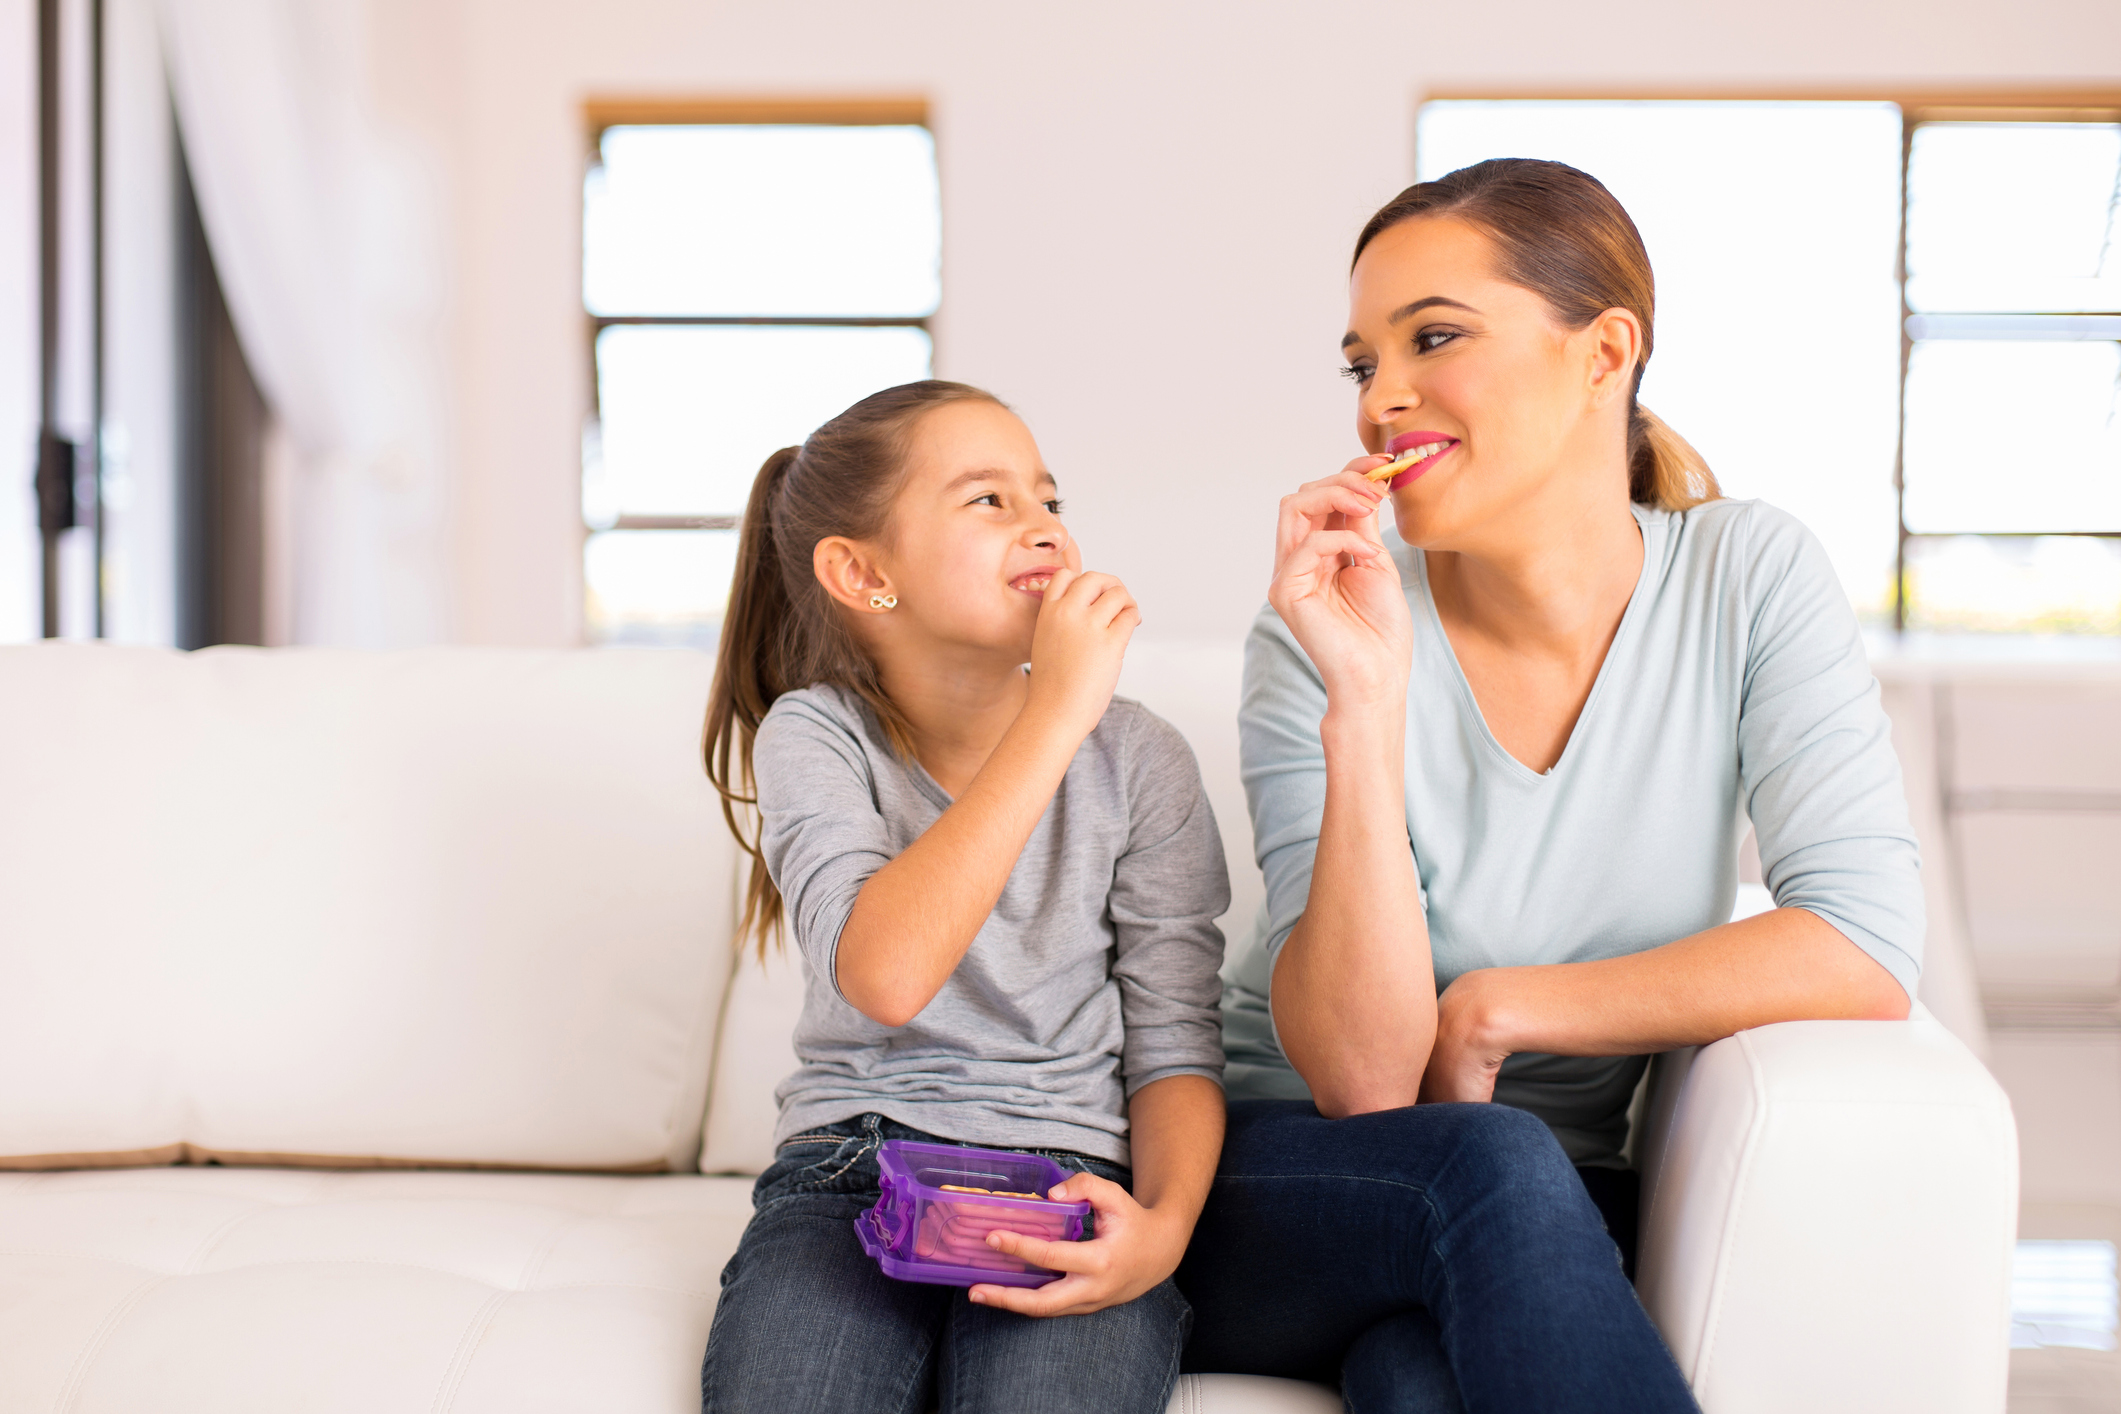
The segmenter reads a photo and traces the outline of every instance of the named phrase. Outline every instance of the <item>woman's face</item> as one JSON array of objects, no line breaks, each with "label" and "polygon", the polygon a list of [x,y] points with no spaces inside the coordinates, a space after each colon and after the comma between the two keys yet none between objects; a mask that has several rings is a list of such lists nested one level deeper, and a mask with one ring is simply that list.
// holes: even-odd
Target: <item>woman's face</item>
[{"label": "woman's face", "polygon": [[1358,433],[1366,450],[1394,455],[1425,446],[1439,449],[1393,480],[1392,497],[1400,535],[1410,544],[1437,549],[1471,548],[1514,536],[1530,516],[1574,514],[1587,490],[1626,497],[1626,397],[1639,344],[1639,325],[1627,310],[1610,310],[1581,331],[1560,326],[1539,294],[1496,276],[1487,235],[1462,221],[1444,217],[1414,219],[1387,229],[1366,247],[1352,274],[1350,324],[1342,349],[1358,387]]}]

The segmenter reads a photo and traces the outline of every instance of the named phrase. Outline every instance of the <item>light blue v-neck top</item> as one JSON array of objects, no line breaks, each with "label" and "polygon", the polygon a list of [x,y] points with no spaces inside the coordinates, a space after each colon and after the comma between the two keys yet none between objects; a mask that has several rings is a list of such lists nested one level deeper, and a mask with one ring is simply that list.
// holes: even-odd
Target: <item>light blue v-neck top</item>
[{"label": "light blue v-neck top", "polygon": [[[1561,759],[1544,775],[1511,758],[1488,730],[1435,611],[1422,553],[1387,537],[1405,584],[1415,633],[1406,730],[1406,825],[1424,897],[1438,989],[1476,968],[1602,959],[1646,950],[1728,921],[1734,904],[1738,846],[1751,819],[1767,883],[1779,906],[1812,910],[1915,991],[1925,926],[1918,857],[1888,726],[1850,607],[1817,540],[1795,519],[1758,501],[1720,500],[1678,514],[1635,506],[1646,552],[1639,582]],[[1243,772],[1268,897],[1224,999],[1231,1098],[1307,1094],[1276,1045],[1266,1004],[1273,959],[1307,904],[1327,779],[1318,728],[1327,700],[1318,672],[1271,607],[1261,613],[1248,640],[1240,725]],[[1619,1166],[1628,1104],[1645,1059],[1519,1055],[1506,1062],[1495,1098],[1539,1114],[1578,1164]]]}]

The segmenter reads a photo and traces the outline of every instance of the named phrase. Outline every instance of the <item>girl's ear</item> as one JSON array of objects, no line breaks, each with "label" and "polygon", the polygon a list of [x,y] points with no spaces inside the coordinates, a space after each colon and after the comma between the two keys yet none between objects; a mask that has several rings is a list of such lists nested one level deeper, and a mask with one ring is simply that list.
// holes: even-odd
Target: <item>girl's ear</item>
[{"label": "girl's ear", "polygon": [[880,612],[871,605],[871,598],[892,595],[889,579],[866,546],[846,537],[827,537],[817,542],[813,552],[813,572],[818,582],[833,599],[844,607],[862,613]]},{"label": "girl's ear", "polygon": [[1632,390],[1634,369],[1639,361],[1642,347],[1642,323],[1631,310],[1616,307],[1605,311],[1595,319],[1587,331],[1591,337],[1589,390],[1596,402],[1602,403]]}]

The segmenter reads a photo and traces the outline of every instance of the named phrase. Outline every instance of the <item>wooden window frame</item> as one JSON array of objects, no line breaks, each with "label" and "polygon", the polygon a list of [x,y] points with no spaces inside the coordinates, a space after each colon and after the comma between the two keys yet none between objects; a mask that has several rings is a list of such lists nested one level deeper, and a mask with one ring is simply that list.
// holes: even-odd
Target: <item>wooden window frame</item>
[{"label": "wooden window frame", "polygon": [[[1899,401],[1893,471],[1896,512],[1896,548],[1893,581],[1893,629],[1897,636],[1906,633],[1909,609],[1907,560],[1910,541],[1971,536],[1984,539],[2025,539],[2058,536],[2121,540],[2121,527],[2097,531],[1912,532],[1906,523],[1904,465],[1907,375],[1915,340],[1909,325],[1917,316],[1907,303],[1907,178],[1916,129],[1928,122],[2068,122],[2121,123],[2121,87],[1997,87],[1899,88],[1806,87],[1699,89],[1646,87],[1630,88],[1528,88],[1440,89],[1423,93],[1416,106],[1432,101],[1761,102],[1873,102],[1894,104],[1900,112],[1902,128],[1900,165],[1901,205],[1894,274],[1900,295],[1900,358],[1897,388]],[[2029,320],[2121,317],[2121,309],[2089,312],[2005,315]]]},{"label": "wooden window frame", "polygon": [[[588,163],[600,161],[603,133],[615,126],[918,126],[933,132],[926,98],[899,94],[861,97],[811,98],[794,97],[714,98],[637,96],[592,98],[583,103]],[[596,352],[598,338],[605,329],[620,326],[714,327],[719,326],[905,327],[921,329],[933,344],[935,310],[921,316],[599,315],[585,310],[591,412],[601,418]],[[606,530],[734,530],[741,518],[733,515],[620,515],[609,526],[585,527],[585,534]]]}]

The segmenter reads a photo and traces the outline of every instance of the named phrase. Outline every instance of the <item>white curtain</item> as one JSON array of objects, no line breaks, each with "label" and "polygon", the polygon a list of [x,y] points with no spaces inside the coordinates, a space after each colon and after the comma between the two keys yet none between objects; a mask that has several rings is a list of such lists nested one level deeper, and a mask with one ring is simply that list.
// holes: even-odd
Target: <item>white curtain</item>
[{"label": "white curtain", "polygon": [[273,548],[291,575],[291,642],[384,647],[443,641],[448,632],[443,478],[444,332],[441,291],[445,252],[434,168],[405,136],[385,130],[374,113],[363,0],[160,0],[159,10],[176,111],[202,219],[234,324],[289,451],[278,491],[292,499],[278,517],[292,543]]}]

